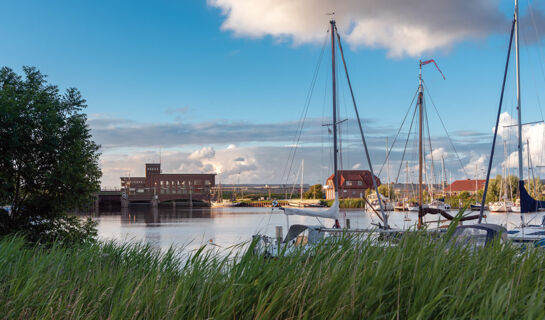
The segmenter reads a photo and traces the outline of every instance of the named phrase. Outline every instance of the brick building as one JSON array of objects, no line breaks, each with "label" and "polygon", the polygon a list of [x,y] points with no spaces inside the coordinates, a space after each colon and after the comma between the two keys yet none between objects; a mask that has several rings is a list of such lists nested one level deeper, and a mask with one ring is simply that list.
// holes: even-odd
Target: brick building
[{"label": "brick building", "polygon": [[486,180],[482,179],[477,180],[468,179],[464,180],[456,180],[449,185],[445,187],[444,193],[451,195],[456,195],[464,191],[469,193],[474,194],[476,190],[483,189],[485,184]]},{"label": "brick building", "polygon": [[[339,198],[359,198],[364,196],[366,190],[373,187],[373,182],[371,173],[367,170],[338,170],[339,178],[338,185],[339,183]],[[335,199],[334,177],[333,173],[327,180],[324,188],[326,191],[326,199]],[[380,179],[375,177],[378,186],[380,186]]]},{"label": "brick building", "polygon": [[145,166],[146,177],[120,177],[122,191],[129,201],[151,201],[155,195],[160,202],[182,200],[203,201],[210,202],[211,190],[215,185],[215,174],[161,173],[161,168],[159,163],[147,163]]}]

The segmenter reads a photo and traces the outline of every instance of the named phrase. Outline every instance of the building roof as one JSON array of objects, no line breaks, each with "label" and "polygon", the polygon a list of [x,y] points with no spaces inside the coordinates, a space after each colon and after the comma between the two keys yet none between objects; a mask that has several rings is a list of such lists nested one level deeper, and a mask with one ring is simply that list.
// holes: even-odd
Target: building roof
[{"label": "building roof", "polygon": [[481,179],[483,180],[477,180],[467,179],[465,180],[458,180],[454,181],[451,185],[445,187],[445,192],[457,192],[468,191],[473,192],[477,189],[481,189],[483,188],[486,181],[487,180]]},{"label": "building roof", "polygon": [[[345,188],[350,188],[350,187],[359,189],[363,188],[367,189],[373,187],[373,182],[371,173],[367,170],[338,170],[339,178],[339,185]],[[345,181],[363,181],[363,186],[343,186],[343,185]],[[333,182],[334,178],[334,173],[327,179],[326,184],[330,181]],[[376,178],[377,186],[380,186],[381,183],[379,178],[375,177]]]}]

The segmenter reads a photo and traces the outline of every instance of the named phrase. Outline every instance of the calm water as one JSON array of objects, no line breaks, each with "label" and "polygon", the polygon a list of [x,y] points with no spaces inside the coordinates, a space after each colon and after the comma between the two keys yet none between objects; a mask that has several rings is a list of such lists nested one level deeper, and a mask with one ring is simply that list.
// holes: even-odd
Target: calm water
[{"label": "calm water", "polygon": [[[97,218],[99,235],[101,239],[125,242],[145,242],[158,249],[165,250],[171,246],[191,250],[206,244],[219,248],[226,248],[250,240],[253,234],[260,233],[274,236],[276,226],[283,226],[285,235],[286,231],[286,217],[279,209],[265,208],[174,208],[167,206],[154,209],[149,205],[131,205],[126,211],[115,213],[102,213]],[[373,213],[364,212],[360,210],[350,210],[345,213],[351,221],[352,228],[369,228],[380,221]],[[486,222],[500,224],[510,229],[520,224],[520,214],[492,213],[487,213]],[[417,213],[390,212],[389,222],[393,227],[402,228],[414,226],[417,220]],[[317,225],[322,224],[328,227],[333,225],[333,220],[307,217],[299,217],[289,216],[289,224],[297,223]],[[545,213],[523,214],[524,219],[538,225]],[[433,227],[437,225],[437,216],[427,215],[427,221],[434,221]]]}]

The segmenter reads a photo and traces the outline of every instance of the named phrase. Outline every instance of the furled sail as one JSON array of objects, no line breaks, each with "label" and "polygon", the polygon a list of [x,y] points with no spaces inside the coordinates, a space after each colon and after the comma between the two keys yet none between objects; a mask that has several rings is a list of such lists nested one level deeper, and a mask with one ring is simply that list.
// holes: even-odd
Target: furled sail
[{"label": "furled sail", "polygon": [[339,219],[339,203],[337,199],[336,199],[331,207],[327,209],[308,209],[286,208],[282,208],[282,209],[286,215],[296,215],[323,218],[335,219]]}]

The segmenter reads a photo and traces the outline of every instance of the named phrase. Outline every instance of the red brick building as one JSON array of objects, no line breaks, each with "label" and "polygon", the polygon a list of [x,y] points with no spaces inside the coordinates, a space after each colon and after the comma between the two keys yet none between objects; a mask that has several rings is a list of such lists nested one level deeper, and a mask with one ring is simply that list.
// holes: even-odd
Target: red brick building
[{"label": "red brick building", "polygon": [[474,194],[476,190],[483,189],[485,184],[486,180],[482,179],[483,180],[477,180],[467,179],[465,180],[457,180],[453,182],[448,186],[446,186],[444,192],[447,194],[457,195],[458,194],[465,191],[471,194]]},{"label": "red brick building", "polygon": [[[367,170],[338,170],[339,178],[338,185],[339,183],[339,198],[359,198],[365,195],[365,191],[370,188],[373,188],[373,182],[371,173]],[[326,199],[335,199],[334,177],[334,173],[327,179],[325,187],[326,191]],[[379,178],[375,177],[378,187],[381,183]]]},{"label": "red brick building", "polygon": [[129,201],[151,201],[154,196],[157,196],[159,202],[179,200],[210,201],[210,189],[215,186],[215,174],[203,174],[173,173],[166,174],[161,172],[160,163],[147,163],[145,169],[146,177],[120,177],[121,181],[121,188]]}]

